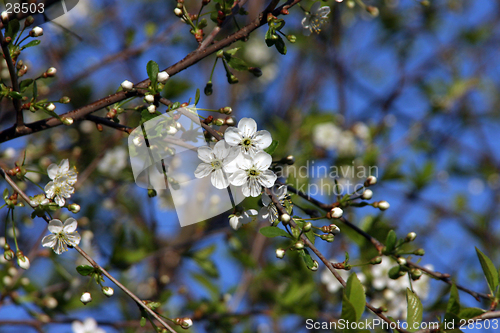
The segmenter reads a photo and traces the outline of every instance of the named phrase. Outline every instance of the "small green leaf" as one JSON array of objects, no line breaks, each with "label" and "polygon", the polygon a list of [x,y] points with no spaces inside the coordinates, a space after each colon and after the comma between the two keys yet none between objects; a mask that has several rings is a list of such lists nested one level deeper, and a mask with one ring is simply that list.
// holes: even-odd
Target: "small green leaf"
[{"label": "small green leaf", "polygon": [[146,319],[145,317],[141,317],[140,322],[140,326],[143,327],[146,325]]},{"label": "small green leaf", "polygon": [[244,71],[248,70],[249,66],[243,60],[239,58],[231,57],[232,58],[228,61],[228,65],[232,68],[239,71]]},{"label": "small green leaf", "polygon": [[459,317],[464,320],[468,320],[475,317],[480,315],[486,312],[485,310],[479,308],[473,307],[469,308],[465,308],[461,309],[460,314],[459,312]]},{"label": "small green leaf", "polygon": [[87,276],[91,274],[95,271],[94,267],[87,265],[80,265],[76,267],[77,272],[81,275],[83,276]]},{"label": "small green leaf", "polygon": [[39,40],[34,40],[30,42],[21,47],[21,50],[31,47],[39,45],[42,42]]},{"label": "small green leaf", "polygon": [[307,250],[308,249],[304,249],[299,251],[300,256],[302,257],[305,263],[308,268],[312,268],[314,266],[314,262],[309,253]]},{"label": "small green leaf", "polygon": [[16,91],[11,91],[9,94],[9,96],[13,98],[14,99],[22,99],[23,96],[18,92]]},{"label": "small green leaf", "polygon": [[394,230],[390,230],[386,238],[385,247],[386,245],[386,254],[391,253],[394,251],[397,240],[397,236]]},{"label": "small green leaf", "polygon": [[[356,322],[356,311],[354,307],[347,297],[344,290],[344,293],[342,303],[342,308],[341,317],[345,322],[350,324]],[[351,328],[351,325],[345,325],[348,326],[344,330],[344,332],[355,332],[356,330]]]},{"label": "small green leaf", "polygon": [[458,290],[455,283],[453,283],[451,287],[449,300],[447,305],[447,309],[446,312],[457,315],[460,313],[460,306],[459,295]]},{"label": "small green leaf", "polygon": [[476,251],[483,270],[485,276],[491,292],[493,294],[495,293],[499,283],[499,277],[498,272],[493,263],[489,258],[476,247]]},{"label": "small green leaf", "polygon": [[275,45],[278,52],[286,56],[287,50],[286,46],[283,40],[280,36],[277,37],[279,38],[275,40]]},{"label": "small green leaf", "polygon": [[356,274],[352,273],[349,277],[346,284],[345,290],[345,294],[349,301],[355,309],[356,315],[356,320],[359,321],[365,309],[366,303],[366,298],[364,289]]},{"label": "small green leaf", "polygon": [[19,83],[21,93],[22,93],[35,81],[32,79],[28,79],[21,81],[20,84]]},{"label": "small green leaf", "polygon": [[9,198],[9,192],[7,188],[5,188],[3,192],[3,199],[6,200]]},{"label": "small green leaf", "polygon": [[151,60],[147,63],[147,73],[149,78],[151,82],[151,86],[154,87],[156,87],[157,83],[157,76],[159,72],[159,67],[157,63],[155,61]]},{"label": "small green leaf", "polygon": [[224,52],[225,53],[226,53],[232,56],[236,54],[236,53],[240,48],[241,47],[238,47],[231,49]]},{"label": "small green leaf", "polygon": [[157,112],[152,114],[146,109],[142,111],[141,114],[140,124],[142,124],[158,116]]},{"label": "small green leaf", "polygon": [[264,151],[269,154],[272,155],[275,151],[279,144],[279,141],[275,140],[273,140],[269,147],[265,148]]},{"label": "small green leaf", "polygon": [[268,227],[264,227],[259,230],[260,233],[266,237],[271,238],[275,237],[282,236],[290,238],[292,237],[284,230],[277,227],[269,226]]},{"label": "small green leaf", "polygon": [[38,96],[37,85],[36,79],[33,84],[33,98],[35,101]]},{"label": "small green leaf", "polygon": [[421,302],[417,295],[407,288],[406,294],[407,306],[407,315],[408,331],[413,332],[418,331],[418,327],[419,327],[423,317],[423,307]]},{"label": "small green leaf", "polygon": [[12,39],[13,42],[19,30],[20,26],[20,24],[18,20],[16,19],[12,19],[14,20],[9,21],[6,32],[5,33],[5,37],[11,37]]},{"label": "small green leaf", "polygon": [[197,89],[196,91],[195,100],[194,104],[197,105],[200,99],[200,89]]}]

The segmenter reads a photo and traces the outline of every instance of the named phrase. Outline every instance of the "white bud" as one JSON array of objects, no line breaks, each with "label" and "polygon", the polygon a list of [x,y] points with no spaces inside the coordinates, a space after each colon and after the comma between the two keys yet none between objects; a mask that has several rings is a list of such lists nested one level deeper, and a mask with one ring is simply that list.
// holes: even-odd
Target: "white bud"
[{"label": "white bud", "polygon": [[57,73],[57,69],[54,67],[50,67],[46,72],[47,76],[53,77],[51,76],[53,76]]},{"label": "white bud", "polygon": [[153,103],[154,101],[154,96],[150,94],[146,94],[148,95],[145,95],[145,101],[149,103]]},{"label": "white bud", "polygon": [[371,199],[373,195],[373,191],[369,189],[367,189],[362,193],[361,198],[365,200],[369,200]]},{"label": "white bud", "polygon": [[378,204],[378,208],[383,211],[387,210],[388,208],[389,210],[390,204],[386,201],[379,201]]},{"label": "white bud", "polygon": [[121,83],[121,86],[125,91],[132,90],[134,85],[133,83],[127,80],[126,80]]},{"label": "white bud", "polygon": [[371,176],[367,177],[367,178],[365,182],[365,186],[369,186],[374,185],[377,183],[377,178],[374,176]]},{"label": "white bud", "polygon": [[73,124],[74,123],[74,119],[70,117],[62,117],[61,120],[63,124],[69,126]]},{"label": "white bud", "polygon": [[17,269],[14,267],[10,267],[7,272],[9,275],[14,276],[17,274]]},{"label": "white bud", "polygon": [[20,281],[21,285],[26,286],[30,284],[30,282],[29,278],[25,277],[21,278]]},{"label": "white bud", "polygon": [[56,107],[53,103],[49,103],[46,107],[47,110],[49,111],[53,111],[57,108]]},{"label": "white bud", "polygon": [[2,13],[1,11],[1,19],[3,23],[7,23],[9,19],[9,15],[8,15],[7,11],[3,11]]},{"label": "white bud", "polygon": [[400,258],[397,259],[398,264],[401,265],[406,265],[407,263],[406,259],[400,257]]},{"label": "white bud", "polygon": [[182,10],[178,8],[175,8],[174,10],[174,14],[179,17],[182,16]]},{"label": "white bud", "polygon": [[285,213],[286,214],[282,214],[280,217],[280,218],[283,223],[287,223],[290,222],[291,218],[290,215]]},{"label": "white bud", "polygon": [[80,205],[74,203],[74,204],[69,205],[69,207],[68,207],[71,212],[76,214],[77,213],[79,212],[81,208]]},{"label": "white bud", "polygon": [[47,308],[52,309],[56,308],[58,304],[58,301],[53,297],[49,296],[45,298],[43,302],[44,302],[44,304]]},{"label": "white bud", "polygon": [[338,218],[342,217],[343,213],[343,211],[342,209],[338,207],[334,207],[331,211],[331,214],[332,218],[338,219]]},{"label": "white bud", "polygon": [[167,129],[167,133],[171,135],[172,135],[176,134],[178,130],[174,127],[173,126],[169,126]]},{"label": "white bud", "polygon": [[30,263],[29,259],[25,256],[21,254],[22,255],[18,255],[17,262],[19,266],[20,267],[26,270],[30,268]]},{"label": "white bud", "polygon": [[334,235],[336,235],[340,233],[340,229],[337,225],[333,224],[331,224],[329,225],[330,229],[330,233]]},{"label": "white bud", "polygon": [[182,127],[182,124],[178,122],[176,122],[175,126],[179,131]]},{"label": "white bud", "polygon": [[181,324],[180,324],[183,329],[186,329],[192,326],[193,324],[192,320],[189,318],[183,318]]},{"label": "white bud", "polygon": [[283,249],[280,248],[276,250],[276,256],[277,258],[282,259],[285,255],[286,251]]},{"label": "white bud", "polygon": [[417,236],[418,235],[414,232],[411,232],[407,234],[406,239],[407,242],[411,242],[415,240]]},{"label": "white bud", "polygon": [[37,26],[33,28],[30,33],[30,36],[34,37],[38,37],[42,35],[43,35],[43,29],[40,27]]},{"label": "white bud", "polygon": [[158,73],[157,78],[158,82],[162,83],[166,82],[169,78],[169,74],[165,71],[163,71]]},{"label": "white bud", "polygon": [[10,276],[7,275],[3,277],[2,281],[5,286],[10,286],[13,282],[13,280],[11,276]]},{"label": "white bud", "polygon": [[106,286],[103,286],[102,289],[103,294],[107,296],[107,297],[111,297],[114,293],[114,289],[110,287]]},{"label": "white bud", "polygon": [[84,292],[81,296],[80,301],[85,305],[93,300],[92,299],[92,298],[90,293],[88,292]]},{"label": "white bud", "polygon": [[151,112],[151,114],[156,112],[156,106],[153,104],[152,104],[148,106],[147,109],[150,114]]},{"label": "white bud", "polygon": [[313,266],[309,268],[312,271],[317,271],[319,267],[319,263],[315,260],[313,260]]}]

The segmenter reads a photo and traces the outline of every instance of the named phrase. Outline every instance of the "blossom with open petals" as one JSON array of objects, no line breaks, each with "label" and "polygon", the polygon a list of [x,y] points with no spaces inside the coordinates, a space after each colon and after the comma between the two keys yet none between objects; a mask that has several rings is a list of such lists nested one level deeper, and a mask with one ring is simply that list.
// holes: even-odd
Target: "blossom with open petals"
[{"label": "blossom with open petals", "polygon": [[55,253],[60,254],[68,250],[67,245],[74,246],[80,244],[81,237],[76,230],[77,226],[77,221],[73,218],[68,218],[63,224],[60,220],[54,219],[49,222],[48,229],[52,234],[46,236],[42,239],[42,243],[43,247],[48,247],[53,248]]},{"label": "blossom with open petals", "polygon": [[102,329],[98,327],[97,322],[92,318],[86,318],[83,322],[83,323],[79,321],[73,321],[71,326],[72,328],[73,333],[105,333],[105,330]]},{"label": "blossom with open petals", "polygon": [[65,199],[70,198],[74,192],[74,188],[66,182],[58,181],[51,181],[46,185],[44,189],[48,198],[54,199],[54,203],[55,202],[62,208],[65,204]]},{"label": "blossom with open petals", "polygon": [[230,221],[229,222],[231,227],[235,230],[237,230],[244,224],[255,221],[257,218],[258,214],[257,210],[253,209],[248,210],[241,213],[236,213],[230,217]]},{"label": "blossom with open petals", "polygon": [[77,180],[77,175],[76,168],[70,169],[69,163],[68,159],[63,159],[59,165],[53,164],[49,165],[47,169],[48,174],[49,178],[55,181],[62,181],[66,182],[71,186],[75,184]]},{"label": "blossom with open petals", "polygon": [[257,131],[257,123],[252,118],[242,118],[239,122],[237,128],[231,127],[225,131],[224,136],[225,141],[231,146],[236,147],[240,147],[241,151],[246,154],[249,153],[254,154],[270,146],[272,142],[272,138],[269,132],[265,130]]},{"label": "blossom with open petals", "polygon": [[255,156],[249,155],[241,154],[236,158],[234,162],[226,166],[226,171],[233,173],[229,178],[230,183],[235,186],[242,186],[242,192],[244,196],[249,197],[249,196],[256,197],[261,193],[263,187],[268,188],[273,186],[277,178],[276,174],[272,171],[269,168],[272,162],[272,156],[263,151],[253,155]]},{"label": "blossom with open petals", "polygon": [[44,188],[47,198],[52,199],[61,207],[65,205],[65,198],[70,198],[74,191],[73,185],[77,182],[77,173],[74,168],[70,170],[68,159],[63,159],[59,165],[53,164],[49,165],[48,170],[47,168],[49,178],[52,180]]},{"label": "blossom with open petals", "polygon": [[[277,208],[268,194],[264,192],[262,196],[262,202],[264,206],[261,209],[259,213],[260,218],[264,220],[268,220],[272,223],[277,220],[279,216]],[[286,185],[282,185],[274,188],[273,193],[283,205],[287,195],[287,189]]]},{"label": "blossom with open petals", "polygon": [[223,140],[217,142],[213,148],[207,146],[199,147],[198,150],[198,156],[203,162],[199,164],[194,173],[196,178],[203,178],[211,175],[211,182],[213,186],[219,189],[227,188],[229,185],[228,175],[226,173],[226,167],[236,156],[237,152],[231,150],[229,145]]},{"label": "blossom with open petals", "polygon": [[305,16],[301,22],[304,30],[304,35],[309,36],[313,32],[319,33],[321,30],[321,26],[326,23],[327,17],[330,12],[330,7],[326,6],[320,7],[320,2],[318,1],[312,5],[310,11],[305,13]]}]

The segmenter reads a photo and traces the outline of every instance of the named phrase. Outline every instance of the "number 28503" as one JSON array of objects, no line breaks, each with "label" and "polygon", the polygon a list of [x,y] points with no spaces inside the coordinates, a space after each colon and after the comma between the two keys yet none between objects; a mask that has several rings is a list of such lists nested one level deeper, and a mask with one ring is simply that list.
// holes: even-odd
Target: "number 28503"
[{"label": "number 28503", "polygon": [[44,12],[44,3],[38,3],[40,4],[32,3],[6,3],[6,12],[8,13],[12,13],[17,14],[22,13],[26,14],[27,13],[33,14],[42,13]]}]

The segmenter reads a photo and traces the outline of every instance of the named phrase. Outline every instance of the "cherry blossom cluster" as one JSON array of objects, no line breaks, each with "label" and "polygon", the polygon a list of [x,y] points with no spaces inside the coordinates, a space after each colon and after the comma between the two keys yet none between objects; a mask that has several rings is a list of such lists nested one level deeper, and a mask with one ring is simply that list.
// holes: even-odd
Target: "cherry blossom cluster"
[{"label": "cherry blossom cluster", "polygon": [[[77,175],[76,168],[70,169],[68,159],[63,159],[59,165],[53,164],[49,165],[48,170],[47,168],[48,175],[51,180],[44,188],[46,195],[48,199],[52,199],[62,208],[65,204],[65,199],[70,198],[74,191],[73,185],[77,182]],[[43,198],[40,198],[40,203],[44,202]]]}]

